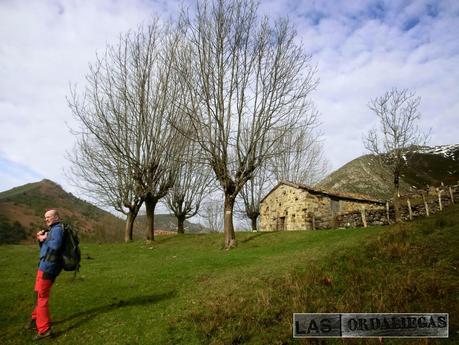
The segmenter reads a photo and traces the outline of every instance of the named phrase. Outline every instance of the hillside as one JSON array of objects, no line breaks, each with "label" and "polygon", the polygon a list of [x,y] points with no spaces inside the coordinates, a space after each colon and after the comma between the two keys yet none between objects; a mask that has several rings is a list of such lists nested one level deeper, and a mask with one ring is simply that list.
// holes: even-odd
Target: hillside
[{"label": "hillside", "polygon": [[[72,272],[64,272],[58,277],[52,293],[51,308],[55,337],[48,342],[56,345],[99,344],[156,344],[160,345],[239,344],[382,344],[378,339],[322,339],[302,340],[292,339],[292,312],[325,313],[354,312],[392,313],[397,312],[421,313],[432,312],[450,313],[449,339],[422,339],[422,344],[459,344],[459,282],[457,268],[459,264],[459,204],[431,217],[395,225],[342,230],[237,233],[238,247],[230,251],[222,250],[223,234],[193,234],[181,236],[161,236],[151,245],[141,241],[124,244],[102,244],[86,243],[82,245],[83,260],[80,274],[75,279]],[[36,266],[37,246],[0,246],[0,265],[2,272],[0,283],[0,343],[7,345],[31,344],[32,333],[20,330],[33,306],[31,292]],[[384,344],[416,345],[421,339],[385,339]]]},{"label": "hillside", "polygon": [[46,209],[53,208],[59,209],[62,218],[66,221],[71,223],[77,228],[82,239],[91,239],[101,241],[116,241],[124,239],[124,221],[105,211],[64,191],[61,186],[52,181],[45,179],[39,182],[23,185],[0,193],[0,234],[4,234],[0,238],[0,243],[17,242],[18,240],[27,241],[33,240],[35,232],[44,227],[43,216]]},{"label": "hillside", "polygon": [[[124,220],[68,193],[60,186],[52,181],[45,179],[39,182],[23,185],[0,193],[0,243],[15,243],[32,241],[37,230],[44,227],[43,218],[44,211],[49,208],[58,208],[64,220],[73,224],[80,232],[82,239],[108,242],[124,240]],[[176,232],[176,220],[174,216],[166,214],[156,214],[155,219],[155,229],[159,232]],[[145,216],[140,215],[136,220],[134,228],[134,239],[145,239]],[[186,232],[200,232],[204,230],[202,226],[185,221]]]},{"label": "hillside", "polygon": [[[177,221],[176,217],[172,214],[155,214],[155,231],[162,232],[176,232],[177,226]],[[139,214],[135,220],[134,229],[134,234],[136,238],[145,238],[146,216]],[[200,224],[192,223],[185,219],[184,225],[185,233],[196,233],[207,232],[206,228]]]},{"label": "hillside", "polygon": [[[425,188],[426,185],[435,186],[439,186],[443,182],[446,184],[456,184],[459,179],[459,144],[457,145],[445,145],[433,147],[421,147],[406,155],[406,167],[402,174],[401,182],[400,184],[402,193],[408,192],[413,189]],[[327,190],[365,194],[382,199],[391,198],[393,178],[389,172],[378,164],[374,155],[364,155],[346,164],[328,176],[318,184],[319,187]]]}]

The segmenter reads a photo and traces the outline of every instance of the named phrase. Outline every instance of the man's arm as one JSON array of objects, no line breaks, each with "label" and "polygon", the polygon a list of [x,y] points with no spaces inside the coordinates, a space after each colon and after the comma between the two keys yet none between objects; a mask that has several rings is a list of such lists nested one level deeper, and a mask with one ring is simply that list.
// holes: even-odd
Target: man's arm
[{"label": "man's arm", "polygon": [[48,233],[47,240],[47,245],[52,251],[56,252],[61,248],[63,240],[63,229],[62,225],[59,224],[59,225],[55,227]]}]

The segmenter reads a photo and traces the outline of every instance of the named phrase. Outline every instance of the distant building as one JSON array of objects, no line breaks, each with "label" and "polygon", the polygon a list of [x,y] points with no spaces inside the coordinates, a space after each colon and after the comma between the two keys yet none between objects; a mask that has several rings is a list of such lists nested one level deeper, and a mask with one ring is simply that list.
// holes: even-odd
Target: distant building
[{"label": "distant building", "polygon": [[337,224],[337,216],[358,211],[370,211],[378,209],[384,210],[386,206],[385,201],[373,199],[368,196],[348,193],[324,191],[307,185],[293,183],[286,181],[280,183],[269,192],[262,200],[260,206],[260,230],[265,231],[308,230],[334,228]]}]

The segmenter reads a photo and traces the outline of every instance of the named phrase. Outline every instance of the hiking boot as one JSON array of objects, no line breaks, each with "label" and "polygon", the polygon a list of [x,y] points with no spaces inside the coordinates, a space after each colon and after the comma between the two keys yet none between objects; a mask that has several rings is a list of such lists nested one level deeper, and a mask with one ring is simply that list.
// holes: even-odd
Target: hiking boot
[{"label": "hiking boot", "polygon": [[33,340],[40,340],[44,338],[50,337],[52,336],[52,332],[51,328],[49,329],[43,333],[37,333],[33,338]]},{"label": "hiking boot", "polygon": [[30,319],[24,327],[25,330],[36,330],[36,323],[35,319]]}]

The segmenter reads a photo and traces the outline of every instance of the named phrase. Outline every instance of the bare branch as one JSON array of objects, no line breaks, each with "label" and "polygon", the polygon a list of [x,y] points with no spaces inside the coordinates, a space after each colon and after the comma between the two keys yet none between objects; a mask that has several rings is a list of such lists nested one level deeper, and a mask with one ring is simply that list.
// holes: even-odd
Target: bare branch
[{"label": "bare branch", "polygon": [[185,14],[181,24],[186,43],[176,61],[182,84],[187,90],[189,101],[181,105],[182,110],[187,116],[196,134],[196,140],[202,148],[207,160],[225,194],[225,246],[230,247],[236,244],[232,216],[235,199],[245,184],[265,161],[276,154],[277,144],[303,117],[310,104],[308,97],[316,85],[315,70],[310,63],[310,57],[304,53],[302,48],[294,43],[295,32],[286,19],[281,19],[271,25],[267,19],[259,20],[257,16],[257,3],[251,0],[221,1],[199,2],[194,17]]},{"label": "bare branch", "polygon": [[[398,90],[394,88],[383,95],[372,100],[369,105],[370,110],[374,112],[378,119],[379,124],[378,128],[371,129],[363,139],[364,146],[367,150],[376,155],[377,159],[382,166],[388,168],[393,177],[394,191],[394,202],[398,201],[400,182],[400,178],[406,163],[406,154],[417,146],[421,146],[426,144],[430,136],[430,132],[424,132],[417,126],[421,116],[418,110],[420,103],[420,97],[416,97],[414,92],[407,89]],[[399,219],[398,203],[396,203],[396,218]]]}]

